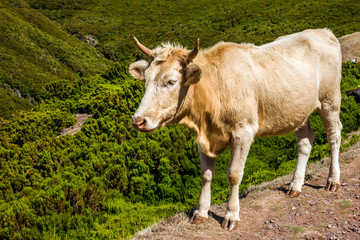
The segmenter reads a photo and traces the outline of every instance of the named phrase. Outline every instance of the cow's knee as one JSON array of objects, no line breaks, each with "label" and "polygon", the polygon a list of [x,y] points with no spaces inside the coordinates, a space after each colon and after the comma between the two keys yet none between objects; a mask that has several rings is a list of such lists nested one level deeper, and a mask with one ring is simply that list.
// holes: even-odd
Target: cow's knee
[{"label": "cow's knee", "polygon": [[339,130],[338,132],[337,132],[334,134],[333,134],[328,137],[329,138],[328,140],[330,144],[332,144],[339,145],[341,142],[341,134]]},{"label": "cow's knee", "polygon": [[204,183],[213,181],[212,180],[213,174],[211,170],[210,169],[206,169],[208,170],[203,171],[201,176],[202,178],[202,182]]},{"label": "cow's knee", "polygon": [[229,184],[232,186],[237,185],[240,183],[242,177],[242,173],[240,171],[236,170],[234,170],[230,169],[228,172],[228,176],[227,176]]},{"label": "cow's knee", "polygon": [[311,152],[313,139],[303,138],[305,139],[301,139],[298,143],[298,149],[299,153],[305,155],[305,156],[309,156]]}]

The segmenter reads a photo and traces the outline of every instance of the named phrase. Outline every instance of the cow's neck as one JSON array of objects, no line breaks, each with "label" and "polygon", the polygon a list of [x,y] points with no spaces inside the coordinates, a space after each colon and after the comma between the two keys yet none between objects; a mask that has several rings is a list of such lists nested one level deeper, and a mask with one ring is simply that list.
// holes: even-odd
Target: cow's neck
[{"label": "cow's neck", "polygon": [[[211,157],[215,157],[222,153],[229,143],[229,134],[224,132],[224,128],[218,124],[218,120],[220,112],[220,98],[217,86],[218,82],[213,82],[214,76],[210,76],[208,72],[203,71],[203,75],[200,81],[196,84],[192,85],[189,89],[187,102],[186,105],[187,112],[179,123],[195,130],[196,138],[200,151]],[[204,60],[197,62],[200,66],[207,63]]]}]

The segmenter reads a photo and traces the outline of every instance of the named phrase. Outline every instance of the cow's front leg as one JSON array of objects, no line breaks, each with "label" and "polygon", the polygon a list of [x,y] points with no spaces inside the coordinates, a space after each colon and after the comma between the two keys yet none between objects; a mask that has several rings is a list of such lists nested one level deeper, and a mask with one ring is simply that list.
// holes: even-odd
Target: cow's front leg
[{"label": "cow's front leg", "polygon": [[239,130],[233,133],[232,142],[232,154],[231,161],[228,167],[227,176],[230,187],[230,196],[226,212],[224,219],[222,223],[222,228],[224,229],[229,228],[227,229],[231,231],[236,229],[240,220],[239,213],[240,209],[239,202],[239,186],[243,177],[244,167],[249,150],[249,149],[254,137],[253,130],[249,127]]},{"label": "cow's front leg", "polygon": [[203,222],[204,220],[208,218],[208,212],[210,208],[211,202],[211,183],[215,168],[215,158],[211,158],[205,155],[204,153],[200,152],[201,168],[202,187],[200,197],[198,203],[197,209],[195,211],[194,210],[192,223],[195,224],[199,224]]}]

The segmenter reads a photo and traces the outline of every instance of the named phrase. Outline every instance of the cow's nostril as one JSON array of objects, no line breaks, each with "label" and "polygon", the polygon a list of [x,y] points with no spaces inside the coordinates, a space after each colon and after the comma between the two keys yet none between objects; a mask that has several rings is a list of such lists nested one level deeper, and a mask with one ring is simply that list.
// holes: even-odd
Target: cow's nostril
[{"label": "cow's nostril", "polygon": [[142,119],[139,123],[139,126],[145,126],[146,122],[146,119]]},{"label": "cow's nostril", "polygon": [[139,116],[135,117],[134,117],[132,121],[132,123],[135,129],[136,128],[137,130],[141,130],[145,128],[146,124],[146,119]]}]

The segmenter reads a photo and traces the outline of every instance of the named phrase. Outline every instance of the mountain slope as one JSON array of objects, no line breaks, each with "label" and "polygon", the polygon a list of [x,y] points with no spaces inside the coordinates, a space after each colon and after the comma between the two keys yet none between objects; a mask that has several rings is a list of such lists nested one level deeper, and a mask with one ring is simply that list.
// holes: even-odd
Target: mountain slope
[{"label": "mountain slope", "polygon": [[[14,8],[3,4],[0,8],[0,98],[0,104],[1,108],[0,116],[9,116],[11,112],[18,108],[23,108],[29,105],[26,101],[19,99],[18,96],[29,99],[30,96],[38,98],[42,87],[49,82],[61,79],[75,80],[81,76],[89,76],[102,71],[106,68],[108,61],[97,52],[96,49],[65,32],[58,24],[50,20],[37,11],[24,5],[20,8]],[[11,95],[11,91],[19,90],[17,96]]]},{"label": "mountain slope", "polygon": [[[205,0],[195,1],[158,1],[126,0],[122,1],[112,0],[59,0],[55,1],[39,0],[5,0],[0,3],[0,85],[0,116],[9,117],[14,110],[31,108],[29,102],[10,93],[19,89],[23,98],[38,97],[40,90],[46,83],[61,79],[75,79],[79,76],[86,76],[102,71],[108,62],[103,56],[110,60],[122,61],[144,57],[136,48],[130,36],[134,34],[146,45],[152,48],[164,41],[176,41],[192,48],[194,39],[201,37],[201,47],[208,47],[219,41],[249,42],[260,44],[271,41],[279,36],[310,28],[331,28],[336,35],[343,35],[359,30],[360,24],[357,15],[360,10],[360,2],[348,0],[319,1],[307,0],[298,1],[292,0],[287,2],[266,0],[242,1],[231,0],[210,2]],[[94,47],[83,43],[90,42]]]},{"label": "mountain slope", "polygon": [[123,60],[134,56],[143,57],[135,47],[131,36],[136,35],[141,42],[152,48],[164,41],[175,41],[192,48],[196,37],[201,39],[200,47],[209,47],[220,41],[247,42],[258,44],[269,42],[280,36],[310,28],[331,28],[338,37],[356,31],[360,28],[360,22],[358,16],[360,9],[360,2],[351,0],[328,0],[324,1],[304,0],[277,1],[265,0],[237,1],[238,0],[212,1],[201,0],[195,1],[170,1],[160,0],[154,1],[132,0],[104,0],[100,1],[86,0],[71,1],[67,0],[50,1],[38,0],[28,0],[30,6],[57,22],[61,24],[62,28],[74,35],[83,38],[87,35],[93,35],[99,42],[97,48],[110,59]]}]

